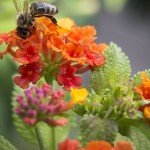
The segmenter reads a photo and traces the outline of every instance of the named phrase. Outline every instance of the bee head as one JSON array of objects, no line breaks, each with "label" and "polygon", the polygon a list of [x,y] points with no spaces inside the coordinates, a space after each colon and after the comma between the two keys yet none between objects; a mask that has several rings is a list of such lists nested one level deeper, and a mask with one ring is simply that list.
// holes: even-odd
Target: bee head
[{"label": "bee head", "polygon": [[24,39],[28,38],[31,34],[31,33],[29,29],[25,29],[23,28],[17,27],[17,29],[16,29],[19,36]]},{"label": "bee head", "polygon": [[21,16],[20,14],[17,20],[17,26],[23,28],[28,28],[33,25],[33,22],[34,20],[30,14],[28,14],[25,16],[21,14]]},{"label": "bee head", "polygon": [[25,21],[24,16],[22,14],[18,16],[17,22],[17,26],[20,27],[24,27]]}]

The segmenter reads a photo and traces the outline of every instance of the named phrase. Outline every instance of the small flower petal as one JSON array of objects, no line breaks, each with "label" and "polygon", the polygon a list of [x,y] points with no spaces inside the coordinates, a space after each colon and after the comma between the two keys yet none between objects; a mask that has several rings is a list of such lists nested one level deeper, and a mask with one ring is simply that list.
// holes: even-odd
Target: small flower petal
[{"label": "small flower petal", "polygon": [[46,118],[48,119],[45,119],[45,122],[51,126],[55,127],[56,126],[65,126],[68,122],[69,121],[65,118],[63,118],[56,120],[50,119]]},{"label": "small flower petal", "polygon": [[65,141],[59,144],[59,146],[58,150],[78,150],[78,148],[80,145],[80,143],[76,140],[66,139]]},{"label": "small flower petal", "polygon": [[36,119],[34,118],[25,117],[23,120],[24,122],[25,123],[29,125],[33,125],[32,126],[36,124]]},{"label": "small flower petal", "polygon": [[149,119],[150,119],[150,105],[148,108],[147,105],[144,109],[144,116]]},{"label": "small flower petal", "polygon": [[0,34],[0,44],[5,43],[6,43],[10,42],[14,39],[6,33],[2,33],[4,34]]},{"label": "small flower petal", "polygon": [[87,150],[112,150],[112,148],[111,144],[105,141],[93,141],[89,142],[87,146]]},{"label": "small flower petal", "polygon": [[80,103],[85,103],[86,98],[88,94],[87,90],[85,88],[79,89],[71,88],[71,94],[72,100],[65,106],[65,110],[69,109],[74,105]]},{"label": "small flower petal", "polygon": [[146,72],[142,72],[142,81],[141,85],[135,88],[135,89],[137,92],[138,93],[139,93],[143,100],[144,99],[150,99],[150,80],[147,75]]},{"label": "small flower petal", "polygon": [[85,100],[88,94],[87,90],[85,88],[79,89],[71,88],[72,104],[73,103],[74,104],[81,103],[85,103]]}]

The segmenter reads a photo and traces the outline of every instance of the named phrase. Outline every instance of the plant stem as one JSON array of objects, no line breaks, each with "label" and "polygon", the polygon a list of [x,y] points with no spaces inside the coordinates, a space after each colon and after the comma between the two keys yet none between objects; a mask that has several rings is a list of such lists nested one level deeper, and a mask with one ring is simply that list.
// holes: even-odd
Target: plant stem
[{"label": "plant stem", "polygon": [[52,150],[56,150],[56,146],[55,133],[55,127],[51,127],[52,135]]},{"label": "plant stem", "polygon": [[[51,136],[52,146],[51,150],[56,150],[56,144],[55,131],[55,127],[51,127]],[[45,80],[47,83],[52,85],[52,92],[54,88],[53,85],[54,77],[51,77],[51,78],[48,76],[44,76],[45,78]]]},{"label": "plant stem", "polygon": [[38,126],[35,126],[35,132],[37,139],[40,149],[41,150],[45,150],[44,143],[43,143],[41,134],[39,129]]},{"label": "plant stem", "polygon": [[113,109],[113,108],[114,107],[110,106],[107,111],[104,117],[106,119],[111,113]]},{"label": "plant stem", "polygon": [[53,85],[54,77],[52,75],[50,78],[50,75],[45,75],[44,77],[46,82],[51,85]]}]

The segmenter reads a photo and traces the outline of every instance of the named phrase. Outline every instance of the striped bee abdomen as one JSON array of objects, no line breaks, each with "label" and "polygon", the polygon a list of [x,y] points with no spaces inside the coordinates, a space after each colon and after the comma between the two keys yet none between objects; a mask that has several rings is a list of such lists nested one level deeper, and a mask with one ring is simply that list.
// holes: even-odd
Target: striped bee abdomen
[{"label": "striped bee abdomen", "polygon": [[30,12],[32,15],[33,16],[38,16],[42,15],[53,16],[58,13],[58,10],[55,5],[53,5],[49,3],[42,2],[38,2],[36,3],[32,3],[30,7]]}]

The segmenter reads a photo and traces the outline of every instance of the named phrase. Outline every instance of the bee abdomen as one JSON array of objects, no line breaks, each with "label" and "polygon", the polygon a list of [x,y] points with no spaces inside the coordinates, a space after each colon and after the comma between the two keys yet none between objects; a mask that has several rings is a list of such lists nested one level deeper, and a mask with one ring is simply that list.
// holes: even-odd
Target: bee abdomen
[{"label": "bee abdomen", "polygon": [[30,12],[33,16],[44,15],[52,16],[56,14],[57,12],[58,14],[58,10],[55,5],[53,5],[49,3],[42,2],[38,2],[36,3],[32,3],[30,7]]}]

